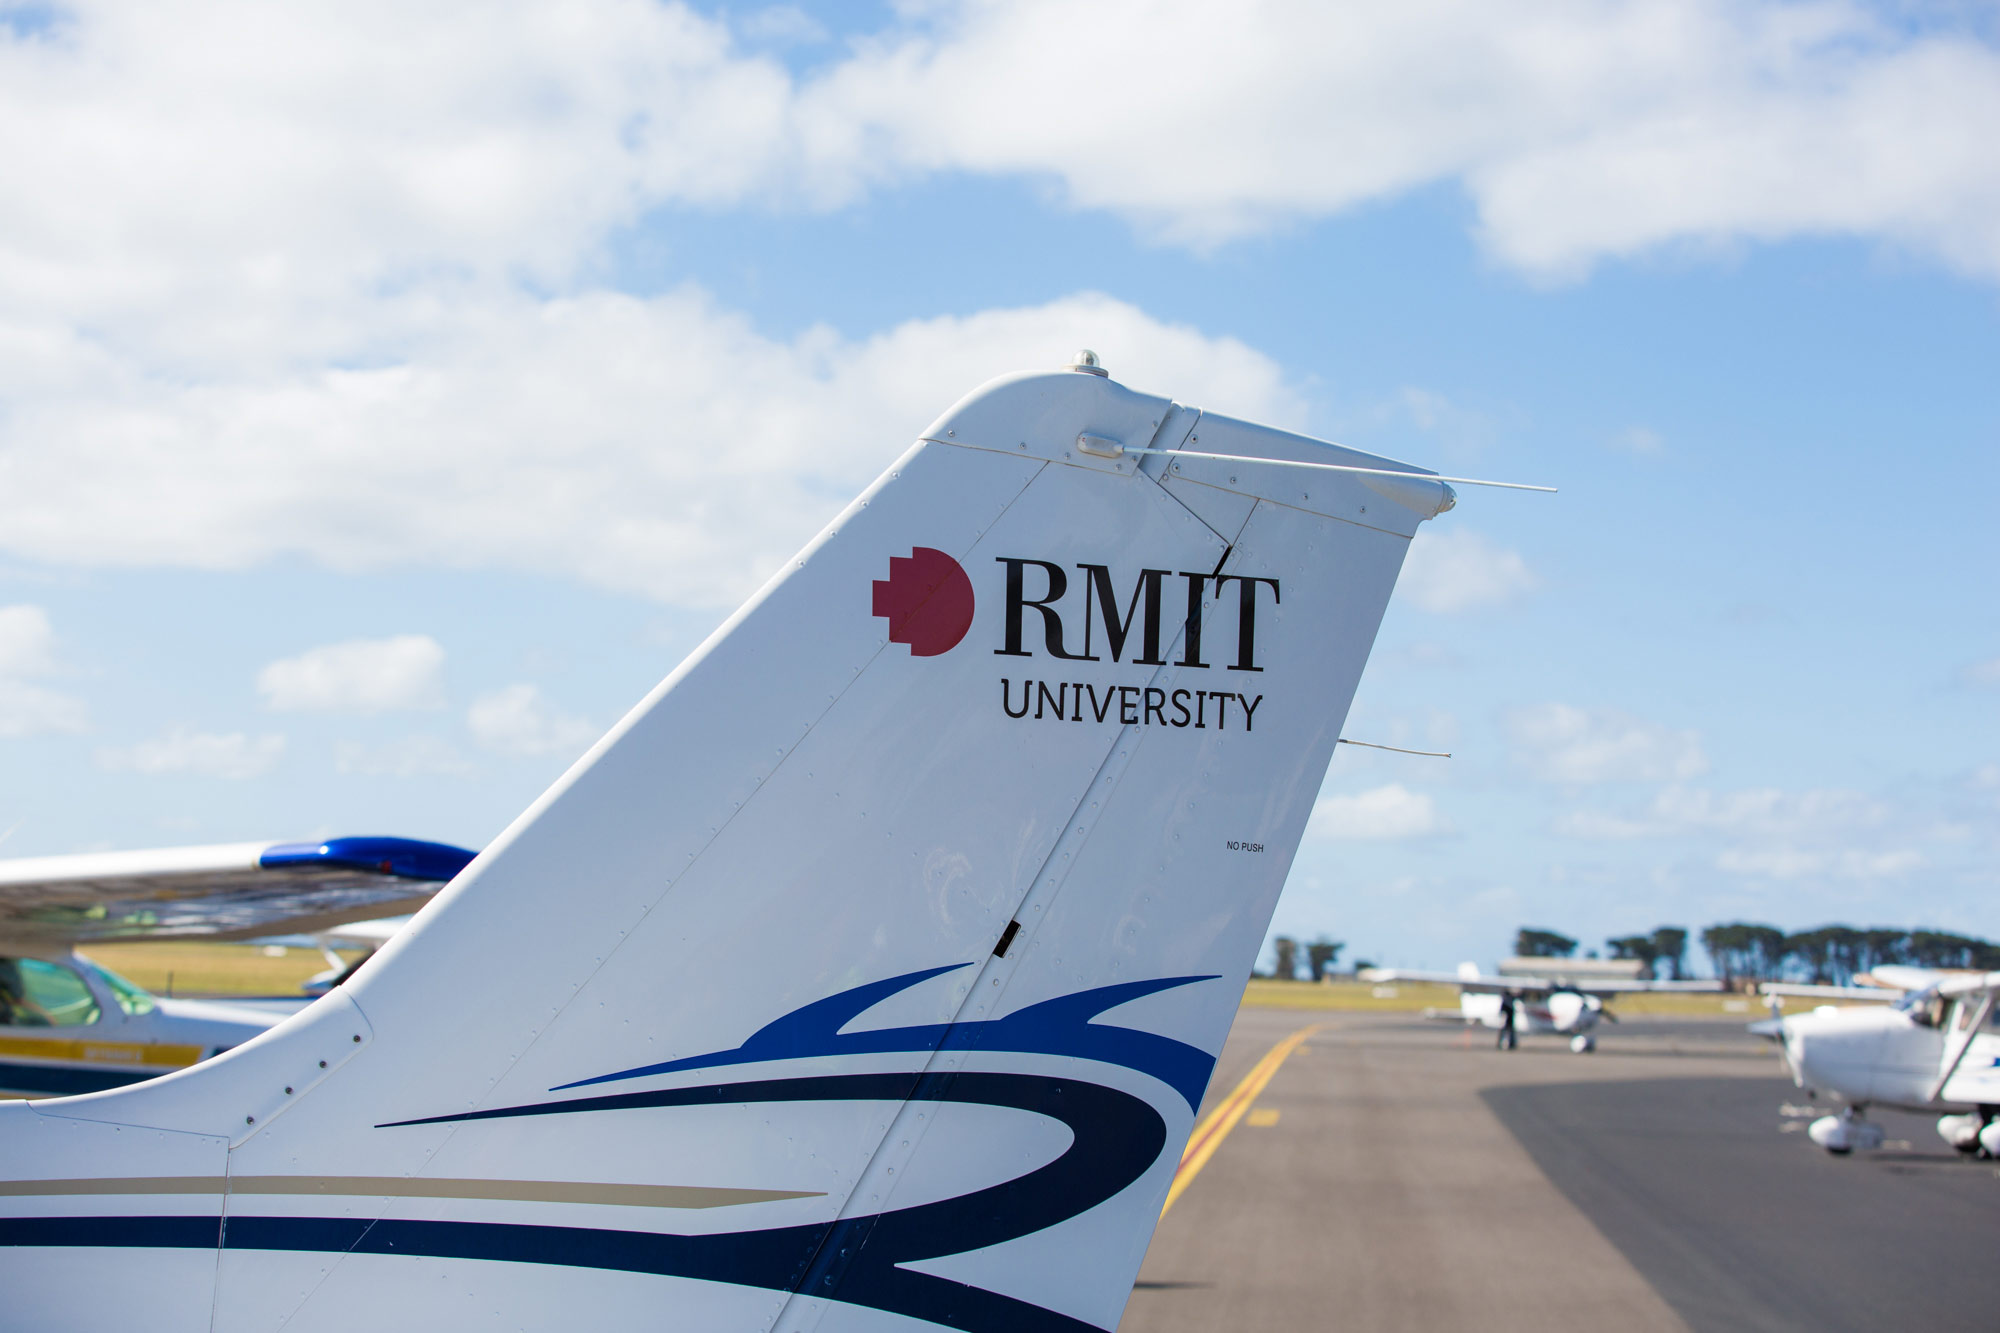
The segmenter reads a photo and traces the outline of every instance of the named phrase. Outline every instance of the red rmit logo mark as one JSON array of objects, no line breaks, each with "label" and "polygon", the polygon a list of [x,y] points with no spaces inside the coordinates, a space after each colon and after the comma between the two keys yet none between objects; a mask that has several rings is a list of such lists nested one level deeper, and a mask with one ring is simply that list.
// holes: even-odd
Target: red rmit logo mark
[{"label": "red rmit logo mark", "polygon": [[933,548],[915,547],[909,557],[891,557],[889,579],[873,581],[873,615],[889,620],[889,641],[908,645],[913,656],[934,656],[947,652],[965,638],[974,617],[974,594],[970,580],[954,558]]}]

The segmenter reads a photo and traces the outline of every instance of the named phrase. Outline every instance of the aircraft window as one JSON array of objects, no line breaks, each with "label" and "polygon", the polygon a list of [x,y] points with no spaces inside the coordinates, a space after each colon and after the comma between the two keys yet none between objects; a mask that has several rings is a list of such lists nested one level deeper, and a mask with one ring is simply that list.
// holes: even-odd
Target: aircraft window
[{"label": "aircraft window", "polygon": [[1908,994],[1894,1005],[1896,1009],[1908,1015],[1918,1027],[1939,1027],[1944,1017],[1944,1002],[1931,991],[1922,991]]},{"label": "aircraft window", "polygon": [[0,959],[0,1024],[22,1027],[52,1027],[86,1025],[98,1021],[100,1009],[83,980],[67,966],[38,959]]},{"label": "aircraft window", "polygon": [[129,1015],[137,1016],[153,1012],[156,1007],[155,998],[148,992],[128,980],[89,960],[81,959],[84,963],[113,993],[122,1010]]}]

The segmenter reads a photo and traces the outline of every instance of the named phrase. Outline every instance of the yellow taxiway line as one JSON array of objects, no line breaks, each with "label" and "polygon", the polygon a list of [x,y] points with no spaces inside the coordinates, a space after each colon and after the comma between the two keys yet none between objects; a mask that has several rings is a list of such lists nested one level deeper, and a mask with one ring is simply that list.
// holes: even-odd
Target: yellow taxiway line
[{"label": "yellow taxiway line", "polygon": [[1244,1115],[1287,1058],[1323,1025],[1314,1024],[1292,1033],[1267,1052],[1245,1077],[1193,1132],[1176,1171],[1162,1210],[1163,1217]]}]

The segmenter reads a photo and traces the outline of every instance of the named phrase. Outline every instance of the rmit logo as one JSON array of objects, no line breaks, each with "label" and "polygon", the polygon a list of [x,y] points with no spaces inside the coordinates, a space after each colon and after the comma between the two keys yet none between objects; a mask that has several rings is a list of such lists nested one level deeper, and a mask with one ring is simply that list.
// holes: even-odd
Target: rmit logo
[{"label": "rmit logo", "polygon": [[932,548],[914,547],[909,557],[891,557],[889,579],[873,581],[873,615],[889,619],[889,641],[908,645],[913,656],[934,656],[947,652],[963,639],[973,621],[975,601],[971,582],[958,562],[947,554]]},{"label": "rmit logo", "polygon": [[[1136,664],[1162,665],[1162,611],[1166,579],[1184,579],[1186,627],[1182,653],[1175,666],[1205,669],[1203,607],[1205,591],[1213,585],[1219,598],[1225,585],[1237,584],[1236,651],[1230,670],[1256,672],[1256,619],[1261,587],[1269,586],[1273,605],[1281,603],[1278,579],[1142,569],[1124,608],[1120,608],[1108,566],[1084,563],[1074,566],[1083,573],[1080,652],[1069,649],[1077,640],[1062,604],[1069,590],[1070,578],[1061,566],[1045,560],[996,556],[1006,568],[1005,639],[995,655],[1026,657],[1035,655],[1024,645],[1026,612],[1039,614],[1043,646],[1048,655],[1067,660],[1100,661],[1098,631],[1102,630],[1101,644],[1113,661],[1125,661],[1124,653],[1132,643],[1136,624],[1139,656],[1128,659]],[[1031,576],[1040,595],[1028,595]],[[877,584],[878,608],[883,585]]]}]

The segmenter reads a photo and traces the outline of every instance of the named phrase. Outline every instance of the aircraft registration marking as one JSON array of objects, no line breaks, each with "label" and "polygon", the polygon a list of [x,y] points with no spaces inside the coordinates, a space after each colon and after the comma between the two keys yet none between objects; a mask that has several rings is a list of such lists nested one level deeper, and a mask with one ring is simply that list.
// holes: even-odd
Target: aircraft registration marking
[{"label": "aircraft registration marking", "polygon": [[202,1058],[205,1048],[193,1045],[107,1042],[102,1041],[25,1038],[0,1038],[0,1057],[22,1057],[31,1059],[85,1063],[96,1065],[113,1064],[179,1068],[194,1064]]},{"label": "aircraft registration marking", "polygon": [[660,1208],[699,1209],[824,1196],[822,1192],[723,1187],[633,1185],[590,1182],[429,1179],[402,1177],[219,1176],[55,1179],[0,1182],[0,1198],[99,1195],[193,1195],[198,1194],[367,1196],[596,1204]]},{"label": "aircraft registration marking", "polygon": [[1285,1060],[1323,1025],[1315,1024],[1296,1031],[1273,1047],[1194,1131],[1175,1174],[1161,1213],[1162,1218],[1246,1113]]}]

